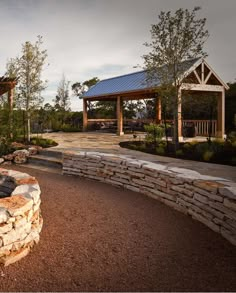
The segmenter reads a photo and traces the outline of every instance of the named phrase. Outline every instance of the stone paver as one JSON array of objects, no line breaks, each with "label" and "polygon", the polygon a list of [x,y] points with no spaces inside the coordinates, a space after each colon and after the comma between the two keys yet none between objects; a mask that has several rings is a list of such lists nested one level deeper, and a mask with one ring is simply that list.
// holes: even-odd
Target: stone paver
[{"label": "stone paver", "polygon": [[[110,133],[83,132],[81,133],[68,133],[59,132],[55,133],[49,133],[43,134],[43,138],[50,138],[55,140],[58,144],[58,146],[49,149],[51,150],[60,151],[85,151],[109,153],[124,155],[134,159],[149,161],[154,163],[158,163],[165,164],[169,167],[175,167],[184,168],[196,171],[200,173],[200,174],[218,177],[222,177],[236,182],[236,167],[222,165],[209,163],[198,162],[194,161],[171,158],[143,153],[138,151],[130,150],[123,148],[119,147],[119,142],[123,141],[134,140],[133,135],[131,134],[127,134],[123,136],[118,136],[114,134]],[[144,134],[141,133],[137,135],[136,140],[143,139]]]}]

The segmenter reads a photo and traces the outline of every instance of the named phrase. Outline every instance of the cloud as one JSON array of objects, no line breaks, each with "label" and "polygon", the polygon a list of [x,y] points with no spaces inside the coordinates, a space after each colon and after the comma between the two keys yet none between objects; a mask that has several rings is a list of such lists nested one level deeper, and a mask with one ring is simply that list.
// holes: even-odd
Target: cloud
[{"label": "cloud", "polygon": [[[43,46],[48,52],[48,60],[50,64],[43,73],[43,78],[49,81],[47,90],[43,93],[46,101],[55,97],[57,86],[63,73],[71,83],[78,81],[82,82],[95,76],[101,79],[123,74],[138,70],[133,68],[136,64],[142,64],[142,55],[148,50],[142,45],[146,41],[150,41],[150,32],[151,24],[157,23],[160,10],[170,10],[174,11],[180,7],[191,9],[195,6],[203,6],[199,16],[207,18],[207,26],[210,32],[210,36],[206,48],[209,53],[209,63],[225,81],[233,80],[235,76],[236,58],[235,60],[236,42],[234,37],[236,1],[232,0],[207,0],[123,0],[31,0],[0,0],[0,31],[1,35],[0,52],[0,75],[4,74],[6,61],[10,58],[20,54],[21,50],[21,44],[28,40],[35,43],[37,35],[42,35],[44,42]],[[73,99],[73,105],[77,105],[78,101]]]}]

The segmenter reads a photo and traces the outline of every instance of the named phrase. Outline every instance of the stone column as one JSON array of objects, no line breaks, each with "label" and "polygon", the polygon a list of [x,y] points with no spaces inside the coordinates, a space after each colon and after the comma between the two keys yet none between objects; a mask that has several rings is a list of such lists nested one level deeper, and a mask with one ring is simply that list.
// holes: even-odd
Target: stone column
[{"label": "stone column", "polygon": [[123,102],[121,97],[119,95],[117,98],[117,135],[119,136],[124,135],[123,128]]},{"label": "stone column", "polygon": [[83,131],[87,131],[88,122],[87,107],[87,100],[85,99],[83,99]]},{"label": "stone column", "polygon": [[217,131],[216,136],[223,139],[225,134],[225,89],[223,89],[221,93],[220,93],[218,97],[217,110]]}]

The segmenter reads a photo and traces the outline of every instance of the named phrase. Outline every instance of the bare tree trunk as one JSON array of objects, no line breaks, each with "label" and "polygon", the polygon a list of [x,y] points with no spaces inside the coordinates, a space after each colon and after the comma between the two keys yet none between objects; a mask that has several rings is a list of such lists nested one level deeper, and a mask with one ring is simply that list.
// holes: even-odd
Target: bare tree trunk
[{"label": "bare tree trunk", "polygon": [[30,118],[30,112],[31,111],[27,110],[27,142],[30,143],[30,138],[31,140],[30,134],[31,130],[30,123],[31,119]]},{"label": "bare tree trunk", "polygon": [[164,103],[163,108],[163,113],[164,123],[165,133],[166,145],[167,149],[167,153],[169,153],[169,146],[168,135],[168,131],[166,117],[166,106]]},{"label": "bare tree trunk", "polygon": [[179,146],[178,128],[179,124],[178,117],[178,96],[177,94],[175,98],[174,115],[174,127],[173,140],[175,151],[178,150]]},{"label": "bare tree trunk", "polygon": [[9,135],[12,140],[13,136],[13,88],[10,88],[8,92],[8,96],[9,112]]}]

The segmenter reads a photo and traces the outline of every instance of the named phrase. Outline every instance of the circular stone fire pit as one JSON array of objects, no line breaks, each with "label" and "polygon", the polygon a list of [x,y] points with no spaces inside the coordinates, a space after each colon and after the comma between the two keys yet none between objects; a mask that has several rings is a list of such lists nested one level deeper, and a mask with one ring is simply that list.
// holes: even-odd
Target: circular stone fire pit
[{"label": "circular stone fire pit", "polygon": [[0,263],[6,266],[19,260],[28,254],[30,250],[39,240],[39,235],[41,231],[43,223],[40,210],[40,193],[41,193],[39,185],[36,179],[25,173],[11,170],[7,170],[0,168]]}]

